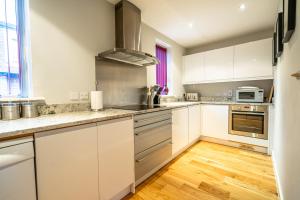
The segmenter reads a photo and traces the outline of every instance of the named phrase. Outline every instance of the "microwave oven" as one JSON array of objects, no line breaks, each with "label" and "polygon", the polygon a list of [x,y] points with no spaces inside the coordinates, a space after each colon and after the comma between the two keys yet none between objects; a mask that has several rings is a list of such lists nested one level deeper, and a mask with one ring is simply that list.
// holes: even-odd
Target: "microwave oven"
[{"label": "microwave oven", "polygon": [[237,102],[254,103],[263,103],[264,101],[264,90],[256,87],[239,87],[236,91],[236,100]]}]

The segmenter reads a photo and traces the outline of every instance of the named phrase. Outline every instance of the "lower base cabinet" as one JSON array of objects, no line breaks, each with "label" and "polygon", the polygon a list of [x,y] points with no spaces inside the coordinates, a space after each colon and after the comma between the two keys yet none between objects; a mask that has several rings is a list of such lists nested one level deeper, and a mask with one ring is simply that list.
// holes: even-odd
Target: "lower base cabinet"
[{"label": "lower base cabinet", "polygon": [[183,149],[188,145],[188,138],[189,140],[188,133],[188,128],[189,124],[188,119],[188,109],[189,108],[186,107],[182,108],[174,109],[172,112],[172,154],[173,156],[176,155]]},{"label": "lower base cabinet", "polygon": [[200,138],[201,132],[201,112],[200,105],[193,105],[195,106],[190,106],[188,107],[189,115],[188,119],[189,121],[189,144],[191,144],[198,140]]},{"label": "lower base cabinet", "polygon": [[42,132],[35,135],[36,159],[37,180],[38,198],[40,200],[80,200],[84,199],[95,200],[99,200],[98,183],[98,159],[97,128],[95,123],[90,125],[80,126],[51,131]]},{"label": "lower base cabinet", "polygon": [[228,131],[229,109],[228,105],[201,105],[201,135],[226,140],[228,137]]},{"label": "lower base cabinet", "polygon": [[128,193],[134,188],[134,137],[133,122],[132,118],[123,118],[121,119],[108,121],[86,125],[38,133],[35,134],[37,180],[38,196],[38,200],[103,200],[120,199]]},{"label": "lower base cabinet", "polygon": [[122,119],[115,122],[111,121],[106,122],[102,122],[98,124],[98,130],[99,160],[99,182],[100,200],[105,200],[118,199],[122,198],[122,194],[129,193],[131,188],[134,188],[134,184],[135,180],[134,175],[134,126],[132,119]]}]

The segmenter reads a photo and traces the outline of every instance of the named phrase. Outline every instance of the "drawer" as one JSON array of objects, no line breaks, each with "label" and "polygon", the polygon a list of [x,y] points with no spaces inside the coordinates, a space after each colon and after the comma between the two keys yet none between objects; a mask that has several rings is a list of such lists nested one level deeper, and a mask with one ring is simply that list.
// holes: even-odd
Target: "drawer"
[{"label": "drawer", "polygon": [[137,120],[135,119],[134,127],[137,128],[147,125],[163,121],[172,119],[172,115],[170,114],[164,114],[150,118],[147,118],[139,120]]},{"label": "drawer", "polygon": [[161,121],[163,117],[164,118],[171,118],[172,114],[172,111],[170,110],[166,110],[164,111],[152,112],[150,113],[142,114],[134,116],[135,127],[144,126],[142,125],[154,123],[156,121]]},{"label": "drawer", "polygon": [[164,142],[155,146],[148,150],[136,155],[135,166],[135,177],[136,181],[143,177],[145,175],[152,171],[154,168],[160,165],[172,157],[172,147],[171,140],[168,140]]},{"label": "drawer", "polygon": [[171,139],[172,135],[172,129],[171,120],[167,120],[156,124],[153,124],[139,128],[135,133],[135,154],[137,154],[150,148],[153,146],[169,139]]}]

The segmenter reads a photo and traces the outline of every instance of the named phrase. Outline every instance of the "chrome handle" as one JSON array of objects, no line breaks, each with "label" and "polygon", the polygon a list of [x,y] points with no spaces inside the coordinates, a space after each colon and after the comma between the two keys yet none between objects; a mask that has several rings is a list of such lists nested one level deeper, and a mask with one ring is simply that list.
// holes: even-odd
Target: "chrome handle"
[{"label": "chrome handle", "polygon": [[154,152],[159,150],[165,146],[173,143],[172,142],[171,140],[167,140],[167,141],[161,143],[155,146],[155,148],[153,147],[154,148],[150,153],[139,159],[136,159],[137,164],[138,163],[143,161],[144,160]]},{"label": "chrome handle", "polygon": [[234,111],[230,112],[233,114],[237,114],[250,115],[259,115],[264,116],[265,114],[266,113],[254,112],[239,112]]}]

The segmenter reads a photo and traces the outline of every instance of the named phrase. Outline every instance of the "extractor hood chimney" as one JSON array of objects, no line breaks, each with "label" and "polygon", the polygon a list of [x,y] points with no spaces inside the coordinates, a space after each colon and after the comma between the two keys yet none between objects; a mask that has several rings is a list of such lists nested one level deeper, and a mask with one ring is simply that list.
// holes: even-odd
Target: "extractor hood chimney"
[{"label": "extractor hood chimney", "polygon": [[159,61],[156,57],[151,55],[152,54],[145,53],[141,51],[141,10],[133,4],[126,0],[122,0],[115,5],[115,30],[116,44],[116,48],[103,52],[98,55],[98,58],[103,58],[117,61],[134,65],[139,66],[145,66],[154,65],[159,63]]}]

